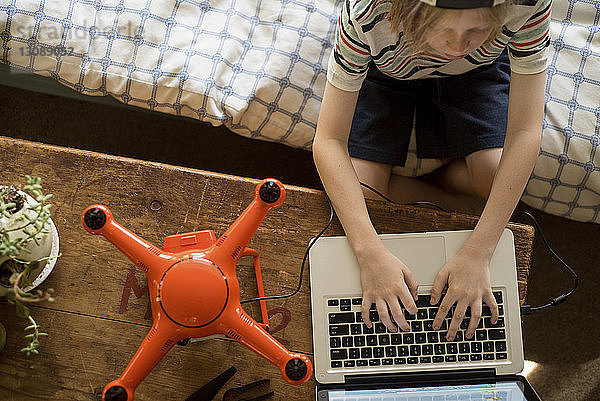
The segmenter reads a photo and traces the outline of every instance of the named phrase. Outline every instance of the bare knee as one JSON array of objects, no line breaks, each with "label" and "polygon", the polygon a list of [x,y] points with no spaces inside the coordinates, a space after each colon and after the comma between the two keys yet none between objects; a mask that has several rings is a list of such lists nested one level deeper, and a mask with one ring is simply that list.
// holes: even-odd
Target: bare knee
[{"label": "bare knee", "polygon": [[[358,178],[360,182],[365,184],[386,196],[388,196],[389,184],[391,173],[391,165],[353,158],[351,158],[351,161]],[[361,185],[361,188],[365,197],[369,199],[381,199],[380,195],[366,187]]]},{"label": "bare knee", "polygon": [[471,182],[474,194],[480,198],[487,199],[489,196],[493,182],[495,171],[491,171],[487,169],[485,171],[481,171],[475,172],[471,175]]},{"label": "bare knee", "polygon": [[502,152],[502,148],[494,148],[479,151],[467,156],[466,161],[468,173],[474,195],[478,196],[484,199],[488,199],[495,176],[498,169],[500,159]]}]

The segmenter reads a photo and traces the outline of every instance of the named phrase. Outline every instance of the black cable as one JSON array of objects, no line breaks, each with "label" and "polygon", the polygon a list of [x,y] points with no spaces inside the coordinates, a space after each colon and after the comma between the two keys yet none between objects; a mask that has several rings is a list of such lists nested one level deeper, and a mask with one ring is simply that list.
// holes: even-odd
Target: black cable
[{"label": "black cable", "polygon": [[[418,206],[430,206],[436,208],[441,211],[446,213],[449,212],[440,206],[432,202],[424,201],[418,201],[416,202],[406,203],[401,205]],[[375,193],[387,201],[394,204],[399,204],[372,187],[367,184],[360,182],[360,186],[361,185],[367,188]]]},{"label": "black cable", "polygon": [[515,211],[515,214],[522,214],[529,217],[537,231],[540,233],[540,236],[546,247],[555,258],[570,272],[573,277],[574,281],[573,287],[567,292],[555,297],[549,302],[543,305],[533,307],[530,305],[521,305],[521,314],[526,315],[532,312],[563,303],[568,297],[574,293],[578,286],[579,278],[576,272],[565,262],[560,258],[547,241],[535,217],[528,212],[524,211]]},{"label": "black cable", "polygon": [[330,208],[330,214],[329,219],[327,223],[324,227],[318,234],[310,243],[307,248],[305,252],[301,266],[298,285],[296,289],[292,292],[288,294],[282,295],[269,296],[259,297],[253,298],[239,302],[242,304],[256,301],[276,299],[281,299],[288,298],[296,294],[300,291],[302,283],[304,268],[305,270],[305,264],[310,250],[318,238],[320,238],[330,225],[332,223],[335,213],[329,197],[326,195],[327,200]]}]

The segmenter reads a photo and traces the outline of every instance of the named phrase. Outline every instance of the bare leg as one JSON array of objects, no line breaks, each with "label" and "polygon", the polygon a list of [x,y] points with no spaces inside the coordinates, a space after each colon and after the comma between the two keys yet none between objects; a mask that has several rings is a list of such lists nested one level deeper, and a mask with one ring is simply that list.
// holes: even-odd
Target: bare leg
[{"label": "bare leg", "polygon": [[[385,164],[368,161],[354,158],[350,158],[360,181],[371,186],[396,202],[401,204],[423,201],[427,201],[435,203],[447,210],[454,211],[460,211],[470,213],[480,213],[479,203],[474,197],[462,194],[451,194],[442,188],[418,178],[400,176],[391,173],[392,166]],[[373,199],[381,199],[377,194],[363,187],[365,197]]]},{"label": "bare leg", "polygon": [[396,201],[400,203],[409,203],[421,201],[428,201],[436,204],[449,211],[455,211],[473,214],[477,214],[481,212],[480,201],[476,198],[469,195],[454,193],[450,193],[438,186],[432,184],[420,178],[414,177],[407,177],[396,175],[391,176],[389,190],[389,196]]},{"label": "bare leg", "polygon": [[426,176],[425,180],[438,186],[451,193],[459,193],[472,195],[484,199],[488,198],[499,163],[502,152],[502,148],[491,148],[478,151],[468,155],[463,159],[458,159],[453,161],[447,165]]},{"label": "bare leg", "polygon": [[482,198],[487,199],[489,196],[494,179],[499,166],[503,148],[491,148],[478,151],[466,156],[465,160],[472,187],[475,194]]},{"label": "bare leg", "polygon": [[[387,164],[380,163],[354,158],[351,157],[351,161],[358,178],[360,182],[368,185],[387,196],[388,196],[388,189],[392,166]],[[365,187],[361,187],[363,191],[365,198],[372,199],[381,199],[379,195]]]},{"label": "bare leg", "polygon": [[439,186],[449,193],[456,194],[466,194],[475,195],[467,167],[466,160],[463,158],[454,160],[446,165],[423,177],[424,180],[431,184]]}]

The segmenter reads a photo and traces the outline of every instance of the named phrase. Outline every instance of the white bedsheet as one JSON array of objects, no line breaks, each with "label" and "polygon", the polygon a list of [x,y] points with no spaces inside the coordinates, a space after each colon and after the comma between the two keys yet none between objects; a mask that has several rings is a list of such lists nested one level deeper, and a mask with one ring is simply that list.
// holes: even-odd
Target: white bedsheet
[{"label": "white bedsheet", "polygon": [[546,111],[543,123],[543,136],[540,154],[522,200],[532,207],[557,215],[581,221],[600,222],[600,2],[596,0],[555,0],[553,4],[549,54],[550,65],[547,70]]},{"label": "white bedsheet", "polygon": [[[49,76],[79,92],[90,95],[110,95],[123,102],[153,110],[196,118],[217,125],[223,124],[240,135],[310,149],[326,78],[326,65],[331,48],[340,0],[0,0],[0,60],[14,67],[14,71],[29,72]],[[582,221],[600,222],[600,8],[597,0],[555,0],[552,17],[550,61],[541,153],[522,200],[530,205],[550,213]],[[421,164],[414,156],[414,173],[418,175]]]},{"label": "white bedsheet", "polygon": [[[336,7],[340,1],[324,0],[142,0],[0,0],[0,59],[18,69],[52,77],[82,93],[90,95],[110,95],[126,103],[162,112],[193,117],[217,125],[223,124],[240,135],[279,142],[296,147],[310,148],[326,76],[326,66],[336,21]],[[57,57],[56,51],[68,54]]]}]

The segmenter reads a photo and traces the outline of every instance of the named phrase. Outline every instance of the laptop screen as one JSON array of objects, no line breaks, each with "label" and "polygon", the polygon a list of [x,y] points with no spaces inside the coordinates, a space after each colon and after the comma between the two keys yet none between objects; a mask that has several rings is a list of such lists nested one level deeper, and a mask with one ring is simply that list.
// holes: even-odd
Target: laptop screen
[{"label": "laptop screen", "polygon": [[328,391],[329,401],[451,401],[475,400],[480,401],[528,401],[522,389],[522,383],[514,381],[491,383],[448,386],[400,388],[377,389],[361,390],[332,390]]}]

